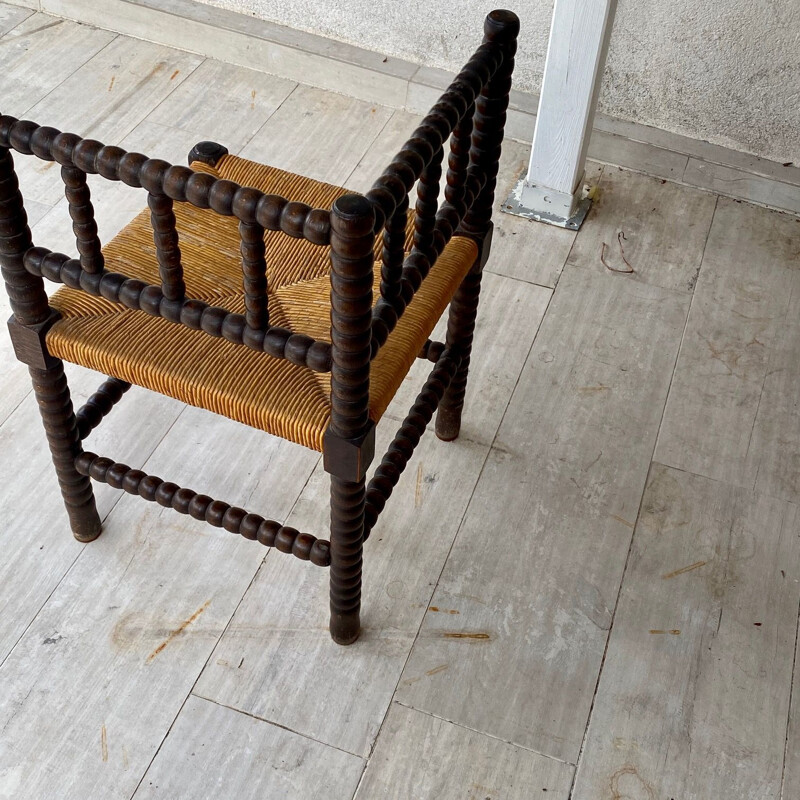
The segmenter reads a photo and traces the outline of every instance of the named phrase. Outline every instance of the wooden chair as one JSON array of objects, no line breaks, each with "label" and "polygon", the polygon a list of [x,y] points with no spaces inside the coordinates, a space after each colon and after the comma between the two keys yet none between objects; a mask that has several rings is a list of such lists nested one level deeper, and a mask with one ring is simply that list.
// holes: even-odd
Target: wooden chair
[{"label": "wooden chair", "polygon": [[[9,327],[17,358],[28,365],[72,530],[79,541],[92,542],[101,532],[90,477],[330,570],[331,636],[342,645],[358,638],[363,545],[435,411],[437,436],[447,442],[458,437],[483,268],[490,253],[492,207],[519,26],[514,13],[494,10],[485,21],[483,43],[365,197],[229,155],[222,146],[203,141],[190,154],[191,170],[9,116],[0,117],[0,262],[13,313]],[[330,542],[307,534],[83,450],[82,443],[133,383],[226,416],[322,452],[331,483]],[[34,246],[15,172],[11,150],[60,164],[80,259]],[[149,207],[101,250],[87,182],[87,173],[147,190]],[[416,357],[434,362],[430,376],[367,486],[365,477],[374,453],[374,428]],[[111,375],[75,414],[61,359]],[[446,342],[427,339],[449,302]],[[437,198],[448,136],[449,142],[443,203]],[[42,278],[65,285],[48,301]],[[409,214],[409,191],[418,185],[414,214]]]}]

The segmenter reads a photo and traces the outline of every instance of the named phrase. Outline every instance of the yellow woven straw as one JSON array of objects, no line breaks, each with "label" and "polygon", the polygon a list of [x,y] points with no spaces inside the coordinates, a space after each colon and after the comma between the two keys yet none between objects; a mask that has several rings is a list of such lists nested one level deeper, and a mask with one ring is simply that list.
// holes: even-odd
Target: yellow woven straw
[{"label": "yellow woven straw", "polygon": [[[209,410],[319,451],[330,416],[330,377],[230,342],[64,287],[51,298],[51,305],[63,315],[47,334],[48,350],[54,355]],[[477,247],[471,239],[454,236],[373,363],[370,388],[370,416],[378,422],[455,291],[477,257]],[[330,342],[329,250],[277,232],[265,233],[270,323]],[[238,220],[178,202],[175,206],[187,295],[241,314],[244,310]],[[194,168],[316,207],[328,208],[346,190],[232,156],[225,156],[215,168],[195,163]],[[104,248],[106,269],[158,285],[159,276],[149,212],[144,210]],[[377,299],[381,264],[376,260],[374,292]],[[414,224],[410,219],[408,241]]]}]

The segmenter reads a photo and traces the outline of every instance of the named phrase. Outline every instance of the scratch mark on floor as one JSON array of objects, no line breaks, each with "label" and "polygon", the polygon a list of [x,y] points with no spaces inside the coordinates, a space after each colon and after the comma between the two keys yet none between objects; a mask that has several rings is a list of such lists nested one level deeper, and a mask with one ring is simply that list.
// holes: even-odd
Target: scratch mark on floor
[{"label": "scratch mark on floor", "polygon": [[581,470],[584,472],[586,472],[594,466],[599,461],[602,456],[603,451],[601,450],[593,461]]},{"label": "scratch mark on floor", "polygon": [[101,730],[101,755],[103,763],[108,761],[107,729],[106,731],[106,725],[102,725]]},{"label": "scratch mark on floor", "polygon": [[147,658],[146,663],[151,663],[159,653],[163,651],[167,646],[171,642],[188,628],[207,608],[211,601],[209,600],[204,604],[177,628],[169,634],[167,638],[153,650]]},{"label": "scratch mark on floor", "polygon": [[622,517],[621,516],[612,514],[611,518],[619,522],[632,529],[635,529],[635,524],[630,522]]},{"label": "scratch mark on floor", "polygon": [[707,564],[707,561],[704,560],[698,561],[691,564],[662,575],[662,579],[667,580],[682,574],[699,568]]}]

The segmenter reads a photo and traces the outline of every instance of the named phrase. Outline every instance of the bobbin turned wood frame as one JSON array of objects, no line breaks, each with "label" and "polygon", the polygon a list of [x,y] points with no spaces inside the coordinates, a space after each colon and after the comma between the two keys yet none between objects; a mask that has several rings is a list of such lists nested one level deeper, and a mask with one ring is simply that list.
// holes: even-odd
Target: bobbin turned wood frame
[{"label": "bobbin turned wood frame", "polygon": [[[202,173],[11,117],[0,117],[0,263],[13,314],[8,326],[17,357],[28,365],[73,534],[81,541],[90,542],[102,532],[89,478],[94,479],[330,569],[331,636],[346,645],[358,638],[363,546],[434,412],[438,438],[452,441],[459,433],[483,268],[491,250],[491,215],[519,24],[512,12],[494,11],[486,19],[482,45],[366,195],[343,195],[327,212]],[[130,383],[110,376],[75,414],[60,359],[48,353],[46,334],[59,318],[44,292],[43,277],[172,322],[319,372],[331,373],[331,414],[323,445],[324,468],[331,476],[330,543],[83,450],[82,442],[130,388]],[[451,299],[445,343],[428,341],[418,356],[434,363],[430,376],[368,484],[365,477],[374,454],[374,425],[369,416],[370,366],[452,236],[471,237],[478,244],[478,258]],[[269,324],[264,231],[278,231],[331,249],[331,343]],[[246,313],[240,315],[187,296],[173,204],[178,201],[238,218]],[[159,286],[106,270],[87,183],[89,173],[147,190],[160,279]],[[33,245],[10,150],[60,163],[79,256],[77,260]],[[213,165],[228,151],[219,144],[204,142],[194,148],[189,158]],[[373,251],[377,234],[383,235],[380,298],[373,304]],[[412,250],[404,252],[410,189],[417,184]],[[447,138],[449,143],[443,203],[438,198]]]}]

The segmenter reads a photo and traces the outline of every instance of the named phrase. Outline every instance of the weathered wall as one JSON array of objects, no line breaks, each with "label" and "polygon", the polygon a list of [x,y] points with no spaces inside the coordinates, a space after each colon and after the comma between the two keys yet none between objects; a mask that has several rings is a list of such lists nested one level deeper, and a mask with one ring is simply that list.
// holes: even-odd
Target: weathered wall
[{"label": "weathered wall", "polygon": [[[600,110],[610,115],[724,145],[775,160],[800,162],[800,0],[719,0],[710,4],[692,0],[620,0],[600,100]],[[202,0],[206,2],[423,64],[456,70],[476,45],[485,12],[501,3],[487,0],[270,0]],[[516,88],[538,93],[545,58],[553,0],[505,0],[521,18],[523,33],[516,76]]]}]

